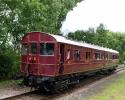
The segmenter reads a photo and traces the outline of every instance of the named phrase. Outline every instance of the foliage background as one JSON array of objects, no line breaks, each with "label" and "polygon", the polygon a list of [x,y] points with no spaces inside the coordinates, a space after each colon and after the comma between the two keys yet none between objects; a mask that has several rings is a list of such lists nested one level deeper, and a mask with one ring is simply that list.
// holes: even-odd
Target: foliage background
[{"label": "foliage background", "polygon": [[113,32],[105,28],[105,27],[102,23],[96,28],[98,29],[90,28],[88,30],[84,31],[77,31],[73,33],[69,33],[67,37],[74,40],[80,41],[84,41],[89,43],[94,44],[108,48],[109,48],[119,51],[119,63],[123,63],[123,62],[125,59],[125,33],[115,32]]},{"label": "foliage background", "polygon": [[73,8],[80,0],[0,0],[0,78],[8,78],[18,75],[19,71],[20,55],[20,41],[22,37],[23,36],[24,36],[26,32],[33,31],[40,31],[47,32],[55,34],[59,33],[61,26],[61,22],[65,19],[67,12]]},{"label": "foliage background", "polygon": [[[19,74],[20,54],[20,41],[22,37],[27,33],[25,32],[34,31],[41,31],[48,32],[54,34],[58,34],[60,33],[60,29],[62,25],[62,21],[64,21],[68,12],[68,11],[72,10],[74,6],[76,6],[77,3],[81,1],[82,0],[0,0],[0,51],[0,78],[10,78],[14,76]],[[125,59],[125,45],[124,47],[125,41],[125,35],[121,33],[118,32],[118,33],[110,31],[106,29],[105,28],[103,24],[100,24],[98,28],[97,29],[91,28],[85,31],[77,31],[73,33],[68,33],[68,38],[70,38],[76,40],[85,41],[89,43],[93,43],[102,46],[107,47],[118,50],[120,53],[120,62],[123,62]]]}]

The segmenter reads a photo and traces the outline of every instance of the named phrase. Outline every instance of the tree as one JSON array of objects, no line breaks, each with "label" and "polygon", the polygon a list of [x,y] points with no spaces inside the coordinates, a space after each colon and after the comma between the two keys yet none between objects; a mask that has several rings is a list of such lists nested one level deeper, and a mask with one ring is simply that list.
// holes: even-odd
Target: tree
[{"label": "tree", "polygon": [[79,0],[0,0],[0,43],[0,55],[1,59],[0,64],[0,78],[6,75],[8,75],[15,70],[16,70],[15,73],[19,71],[17,71],[19,68],[19,54],[15,53],[16,50],[20,50],[20,41],[22,37],[23,36],[24,36],[26,32],[33,31],[42,31],[57,34],[59,31],[61,26],[61,22],[65,19],[67,12],[73,8]]},{"label": "tree", "polygon": [[68,38],[79,41],[85,41],[85,42],[97,45],[102,46],[113,49],[119,51],[119,59],[121,63],[125,60],[125,34],[118,32],[113,32],[105,29],[104,25],[102,24],[100,24],[98,28],[97,26],[96,33],[93,28],[89,28],[88,31],[77,31],[73,33],[69,33],[68,36]]},{"label": "tree", "polygon": [[102,46],[106,46],[106,37],[107,39],[106,34],[108,31],[109,30],[106,30],[104,25],[102,23],[97,27],[95,36],[96,38],[95,39],[95,43],[98,45]]},{"label": "tree", "polygon": [[[42,31],[57,34],[59,31],[61,26],[61,22],[65,19],[67,12],[73,8],[79,0],[1,0],[0,3],[0,14],[1,22],[0,27],[1,25],[1,31],[0,40],[4,43],[6,43],[8,39],[8,37],[10,37],[13,44],[14,44],[14,48],[18,48],[20,43],[19,43],[22,37],[26,32],[31,31]],[[1,37],[4,37],[4,39],[1,39]]]},{"label": "tree", "polygon": [[93,28],[91,31],[90,27],[88,31],[77,31],[73,33],[69,33],[68,36],[69,39],[73,39],[79,41],[84,41],[88,43],[94,43],[94,38],[95,34],[93,30]]}]

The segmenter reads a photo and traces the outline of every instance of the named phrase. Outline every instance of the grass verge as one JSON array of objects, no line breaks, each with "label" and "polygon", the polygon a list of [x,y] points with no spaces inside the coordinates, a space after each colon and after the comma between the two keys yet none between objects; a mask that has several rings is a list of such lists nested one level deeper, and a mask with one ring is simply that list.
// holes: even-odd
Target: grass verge
[{"label": "grass verge", "polygon": [[1,80],[0,83],[0,88],[4,88],[13,86],[21,83],[22,81],[22,79],[18,79],[20,80]]},{"label": "grass verge", "polygon": [[125,73],[123,74],[121,74],[117,79],[116,78],[114,82],[109,85],[105,87],[106,88],[102,90],[97,92],[97,93],[87,98],[87,100],[125,100]]}]

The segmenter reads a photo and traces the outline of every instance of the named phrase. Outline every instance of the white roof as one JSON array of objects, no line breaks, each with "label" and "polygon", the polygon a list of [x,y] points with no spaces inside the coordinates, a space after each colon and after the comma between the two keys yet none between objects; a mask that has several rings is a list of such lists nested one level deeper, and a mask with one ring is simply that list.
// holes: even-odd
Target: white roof
[{"label": "white roof", "polygon": [[119,52],[115,50],[107,48],[106,48],[96,45],[83,42],[81,42],[70,40],[66,38],[61,36],[55,35],[50,34],[51,36],[55,38],[57,42],[69,44],[79,46],[90,48],[98,50],[105,51],[118,54]]}]

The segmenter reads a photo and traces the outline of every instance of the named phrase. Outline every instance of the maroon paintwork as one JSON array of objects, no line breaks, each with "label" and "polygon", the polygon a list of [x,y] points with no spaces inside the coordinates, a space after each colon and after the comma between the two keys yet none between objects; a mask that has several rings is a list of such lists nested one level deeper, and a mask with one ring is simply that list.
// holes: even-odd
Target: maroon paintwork
[{"label": "maroon paintwork", "polygon": [[[28,46],[31,43],[37,43],[38,50],[38,54],[34,55],[29,54],[29,51],[27,55],[21,55],[21,64],[20,68],[22,73],[26,73],[26,69],[27,63],[30,67],[29,68],[29,72],[31,75],[44,76],[57,76],[62,75],[75,73],[84,72],[92,70],[101,69],[105,67],[109,67],[115,65],[118,61],[118,59],[114,59],[106,60],[107,59],[100,60],[96,60],[94,54],[96,51],[96,50],[89,48],[81,47],[68,44],[62,43],[58,43],[55,38],[48,34],[40,32],[30,32],[32,33],[27,33],[22,39],[22,44],[27,43],[28,43]],[[54,51],[54,56],[44,56],[39,54],[40,48],[40,43],[46,43],[44,42],[49,43],[53,43],[55,44]],[[60,44],[63,44],[64,46],[64,68],[63,73],[59,73],[61,55],[60,54]],[[80,51],[80,60],[78,61],[74,61],[74,50],[77,49]],[[69,61],[66,60],[66,57],[67,49],[70,49],[70,56],[71,54]],[[90,59],[86,59],[86,52],[89,51],[91,52],[91,56]],[[104,51],[103,51],[99,51],[102,53],[107,54],[112,54]],[[35,59],[35,62],[31,62],[31,59]]]}]

